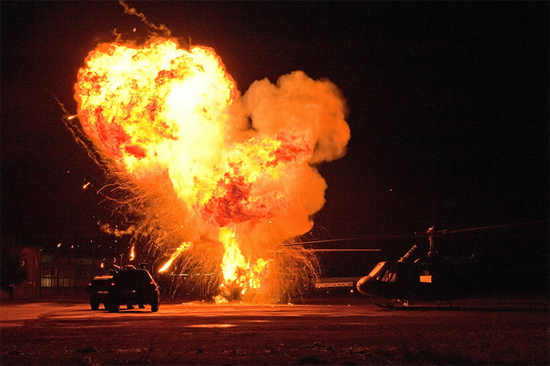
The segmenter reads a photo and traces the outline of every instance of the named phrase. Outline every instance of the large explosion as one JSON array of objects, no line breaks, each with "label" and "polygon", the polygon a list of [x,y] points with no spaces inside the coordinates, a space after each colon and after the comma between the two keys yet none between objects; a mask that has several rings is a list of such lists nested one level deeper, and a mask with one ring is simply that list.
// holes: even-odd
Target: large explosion
[{"label": "large explosion", "polygon": [[213,49],[201,46],[183,47],[176,38],[154,35],[143,44],[118,40],[98,45],[86,58],[84,67],[79,70],[75,91],[78,120],[99,161],[116,181],[118,209],[132,219],[133,239],[140,260],[146,259],[162,271],[213,274],[200,277],[200,285],[215,289],[219,300],[278,301],[304,288],[317,272],[315,258],[307,250],[284,247],[284,242],[309,232],[313,226],[312,216],[324,206],[326,184],[316,168],[319,164],[343,157],[351,133],[345,120],[346,106],[338,88],[328,80],[313,80],[300,70],[280,77],[275,85],[266,79],[254,82],[243,96]]}]

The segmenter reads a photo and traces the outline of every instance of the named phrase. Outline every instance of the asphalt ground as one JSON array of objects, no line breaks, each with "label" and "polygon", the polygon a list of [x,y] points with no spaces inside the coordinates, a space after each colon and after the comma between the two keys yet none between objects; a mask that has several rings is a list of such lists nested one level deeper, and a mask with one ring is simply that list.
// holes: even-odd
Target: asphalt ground
[{"label": "asphalt ground", "polygon": [[373,304],[381,299],[345,295],[320,295],[296,305],[259,305],[233,304],[217,305],[212,303],[167,301],[162,303],[159,312],[153,313],[148,306],[144,309],[123,309],[118,313],[110,313],[104,310],[91,311],[84,299],[68,299],[60,301],[13,302],[0,304],[1,365],[261,365],[322,364],[357,365],[478,365],[482,364],[531,365],[548,365],[550,361],[549,310],[546,295],[527,294],[462,300],[451,304],[440,304],[441,310],[433,309],[437,304],[419,304],[412,308],[384,309]]}]

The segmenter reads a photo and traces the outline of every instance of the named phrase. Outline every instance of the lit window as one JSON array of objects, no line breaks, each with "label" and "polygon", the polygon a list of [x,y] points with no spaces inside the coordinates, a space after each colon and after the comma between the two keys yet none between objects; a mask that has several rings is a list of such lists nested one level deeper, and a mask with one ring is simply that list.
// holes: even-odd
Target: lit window
[{"label": "lit window", "polygon": [[44,266],[42,270],[41,279],[41,287],[57,287],[57,277],[55,272],[55,268],[51,267],[48,267]]}]

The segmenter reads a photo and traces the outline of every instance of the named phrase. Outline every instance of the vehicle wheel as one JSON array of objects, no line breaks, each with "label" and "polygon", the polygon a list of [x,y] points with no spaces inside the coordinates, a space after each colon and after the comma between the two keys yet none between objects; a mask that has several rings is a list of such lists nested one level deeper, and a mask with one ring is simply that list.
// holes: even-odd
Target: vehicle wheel
[{"label": "vehicle wheel", "polygon": [[132,310],[130,309],[134,309],[134,306],[131,304],[127,304],[127,309]]},{"label": "vehicle wheel", "polygon": [[159,303],[160,301],[159,296],[158,294],[154,296],[151,302],[151,311],[153,312],[157,312],[159,309]]},{"label": "vehicle wheel", "polygon": [[100,301],[99,299],[94,298],[90,298],[90,305],[92,310],[98,310],[101,302]]},{"label": "vehicle wheel", "polygon": [[139,305],[138,303],[138,306],[140,309],[144,309],[145,307],[145,305],[140,303]]}]

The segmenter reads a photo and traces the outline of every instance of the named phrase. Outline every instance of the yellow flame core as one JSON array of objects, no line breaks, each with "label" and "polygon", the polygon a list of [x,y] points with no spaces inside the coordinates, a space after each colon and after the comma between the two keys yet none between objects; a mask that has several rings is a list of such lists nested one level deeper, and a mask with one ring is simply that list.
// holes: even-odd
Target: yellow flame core
[{"label": "yellow flame core", "polygon": [[132,245],[130,249],[129,258],[130,261],[133,261],[135,258],[135,245]]},{"label": "yellow flame core", "polygon": [[235,238],[235,231],[229,228],[221,228],[220,233],[220,240],[224,246],[224,254],[222,260],[222,268],[223,278],[225,282],[230,282],[239,280],[240,275],[238,271],[246,268],[246,262],[244,257]]}]

